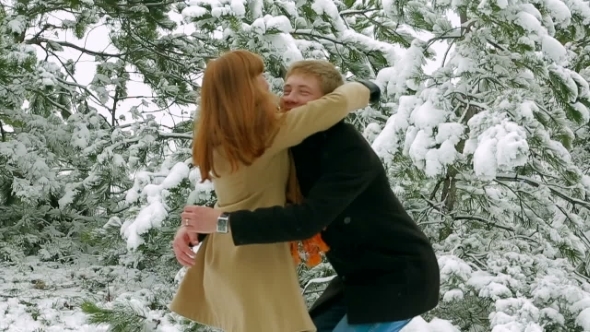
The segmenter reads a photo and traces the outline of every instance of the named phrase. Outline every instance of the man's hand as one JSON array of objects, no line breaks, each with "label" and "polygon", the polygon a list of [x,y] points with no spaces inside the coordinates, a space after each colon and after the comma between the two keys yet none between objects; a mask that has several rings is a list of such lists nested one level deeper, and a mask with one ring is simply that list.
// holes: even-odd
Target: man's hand
[{"label": "man's hand", "polygon": [[215,233],[217,229],[217,221],[222,212],[212,208],[192,205],[184,207],[184,211],[181,215],[182,224],[189,232],[194,233],[206,234]]},{"label": "man's hand", "polygon": [[189,231],[185,226],[181,226],[177,231],[173,241],[173,250],[175,254],[177,260],[182,266],[190,267],[194,265],[195,254],[190,247],[191,243],[194,246],[198,244],[197,234]]}]

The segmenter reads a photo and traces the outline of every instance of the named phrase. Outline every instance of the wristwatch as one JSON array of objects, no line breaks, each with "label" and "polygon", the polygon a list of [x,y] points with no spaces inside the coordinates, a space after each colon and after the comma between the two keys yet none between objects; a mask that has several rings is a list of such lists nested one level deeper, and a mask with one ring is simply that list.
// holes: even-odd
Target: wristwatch
[{"label": "wristwatch", "polygon": [[224,212],[218,217],[217,221],[217,225],[216,230],[219,233],[228,233],[229,231],[229,214],[225,212]]}]

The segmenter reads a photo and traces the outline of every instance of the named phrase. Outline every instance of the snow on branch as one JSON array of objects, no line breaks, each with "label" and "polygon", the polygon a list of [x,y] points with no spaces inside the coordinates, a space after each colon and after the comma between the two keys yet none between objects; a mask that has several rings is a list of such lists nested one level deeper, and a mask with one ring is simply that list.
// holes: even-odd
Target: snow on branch
[{"label": "snow on branch", "polygon": [[52,45],[58,45],[67,47],[72,48],[84,53],[91,55],[105,57],[112,57],[119,58],[123,57],[126,53],[122,53],[116,54],[103,52],[93,51],[69,42],[56,40],[52,40],[40,37],[35,38],[29,39],[24,42],[27,44],[32,44],[39,45],[39,47],[41,43],[48,43]]},{"label": "snow on branch", "polygon": [[191,140],[193,139],[193,135],[191,134],[177,133],[159,132],[158,132],[158,136],[161,138],[167,138],[184,139]]},{"label": "snow on branch", "polygon": [[521,182],[525,183],[534,187],[539,187],[546,186],[552,193],[565,200],[573,204],[577,204],[583,206],[588,209],[590,209],[590,202],[589,202],[572,197],[564,193],[548,184],[542,183],[528,177],[517,175],[511,176],[506,175],[502,176],[497,176],[496,179],[498,181],[506,181]]},{"label": "snow on branch", "polygon": [[135,175],[134,184],[126,193],[126,201],[127,205],[135,204],[138,208],[137,213],[127,217],[123,222],[117,217],[112,218],[104,227],[120,226],[120,232],[126,241],[128,249],[134,250],[144,243],[143,235],[151,229],[161,227],[171,211],[171,207],[168,203],[171,198],[171,191],[178,188],[185,179],[189,180],[192,188],[186,202],[196,202],[209,199],[213,188],[211,182],[200,183],[200,171],[196,168],[190,169],[187,161],[175,163],[170,169],[164,168],[157,172],[142,171]]},{"label": "snow on branch", "polygon": [[490,220],[481,217],[475,216],[462,215],[458,215],[453,217],[454,220],[472,220],[480,222],[490,226],[494,227],[513,232],[515,231],[512,227],[504,226],[498,224]]},{"label": "snow on branch", "polygon": [[302,294],[306,294],[307,293],[309,288],[315,285],[321,285],[326,284],[333,280],[336,276],[337,275],[332,275],[332,276],[317,278],[312,279],[307,283],[302,291]]}]

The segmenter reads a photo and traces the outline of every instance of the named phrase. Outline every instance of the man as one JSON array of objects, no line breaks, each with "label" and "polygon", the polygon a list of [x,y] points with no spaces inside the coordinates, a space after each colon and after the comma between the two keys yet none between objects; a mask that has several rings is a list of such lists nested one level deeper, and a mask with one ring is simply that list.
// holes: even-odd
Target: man
[{"label": "man", "polygon": [[[279,207],[262,208],[254,211],[238,211],[228,214],[206,207],[188,206],[181,218],[191,224],[178,232],[174,245],[177,259],[185,265],[191,265],[189,242],[197,233],[206,234],[222,230],[228,225],[235,245],[292,241],[307,239],[320,232],[323,239],[330,248],[326,256],[338,275],[309,311],[319,332],[370,331],[396,332],[400,330],[413,318],[435,307],[438,303],[440,278],[438,265],[432,246],[392,192],[384,167],[370,145],[352,125],[341,122],[328,130],[310,137],[292,149],[299,185],[305,199],[301,204]],[[282,104],[288,110],[321,97],[343,83],[342,77],[333,65],[324,61],[309,60],[294,63],[287,73]]]}]

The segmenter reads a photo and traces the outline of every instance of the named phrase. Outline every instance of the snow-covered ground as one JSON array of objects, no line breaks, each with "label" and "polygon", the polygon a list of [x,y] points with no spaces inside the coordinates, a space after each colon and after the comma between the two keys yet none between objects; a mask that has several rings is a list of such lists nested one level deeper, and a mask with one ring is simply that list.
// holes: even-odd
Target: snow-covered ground
[{"label": "snow-covered ground", "polygon": [[0,331],[20,332],[45,331],[106,331],[105,327],[90,326],[85,323],[86,315],[81,312],[79,305],[89,293],[84,290],[84,283],[93,283],[92,278],[84,278],[88,269],[80,266],[66,266],[55,263],[42,263],[34,259],[30,259],[18,264],[1,263],[0,272]]},{"label": "snow-covered ground", "polygon": [[[170,313],[149,304],[164,284],[150,276],[137,270],[114,266],[108,267],[81,263],[67,264],[60,264],[52,262],[42,262],[32,257],[20,263],[0,263],[0,331],[11,332],[56,332],[60,331],[101,332],[107,331],[108,326],[92,325],[87,322],[88,317],[81,309],[81,304],[87,300],[107,308],[112,308],[114,303],[129,300],[142,316],[147,317],[152,331],[181,332],[186,324]],[[449,322],[436,319],[429,323],[420,318],[416,318],[402,332],[458,332]]]},{"label": "snow-covered ground", "polygon": [[157,281],[151,276],[137,270],[116,266],[103,266],[80,263],[68,264],[61,264],[50,262],[42,262],[32,257],[18,264],[0,263],[0,331],[13,332],[50,332],[64,331],[97,332],[107,331],[108,327],[88,324],[88,317],[80,308],[85,300],[110,309],[116,303],[131,300],[130,304],[146,317],[156,331],[182,331],[179,327],[179,319],[162,310],[151,310],[150,305],[165,283]]}]

